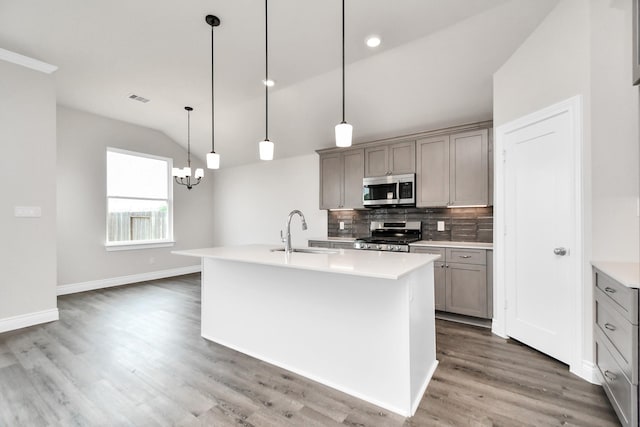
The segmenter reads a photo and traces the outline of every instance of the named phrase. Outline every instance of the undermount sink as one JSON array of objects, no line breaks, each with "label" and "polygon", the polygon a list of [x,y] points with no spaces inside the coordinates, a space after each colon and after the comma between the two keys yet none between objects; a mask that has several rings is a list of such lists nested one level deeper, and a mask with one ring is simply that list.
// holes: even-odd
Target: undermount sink
[{"label": "undermount sink", "polygon": [[[292,252],[302,253],[315,254],[336,254],[340,252],[338,251],[326,249],[306,248],[301,248],[299,249],[292,249]],[[283,248],[275,248],[270,250],[272,252],[283,252],[286,250]]]}]

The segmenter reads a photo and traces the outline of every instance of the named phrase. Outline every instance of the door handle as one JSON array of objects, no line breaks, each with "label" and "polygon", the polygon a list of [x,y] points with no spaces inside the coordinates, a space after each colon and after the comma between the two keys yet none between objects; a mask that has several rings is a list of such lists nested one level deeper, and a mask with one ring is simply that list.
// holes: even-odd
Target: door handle
[{"label": "door handle", "polygon": [[604,376],[611,381],[615,381],[617,377],[615,374],[605,369]]},{"label": "door handle", "polygon": [[559,248],[555,248],[553,252],[554,252],[555,255],[564,256],[567,254],[567,249],[563,247],[557,247]]},{"label": "door handle", "polygon": [[613,325],[609,323],[605,323],[604,326],[607,329],[611,331],[615,331],[616,329],[617,328]]}]

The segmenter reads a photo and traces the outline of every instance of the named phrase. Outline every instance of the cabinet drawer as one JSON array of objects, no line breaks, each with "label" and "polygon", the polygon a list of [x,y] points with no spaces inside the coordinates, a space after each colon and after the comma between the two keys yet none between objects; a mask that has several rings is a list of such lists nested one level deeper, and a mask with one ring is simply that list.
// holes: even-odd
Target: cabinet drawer
[{"label": "cabinet drawer", "polygon": [[611,343],[612,351],[618,353],[621,368],[633,384],[638,384],[638,326],[630,323],[624,317],[614,306],[615,303],[610,300],[600,289],[596,289],[596,313],[595,322],[598,328]]},{"label": "cabinet drawer", "polygon": [[597,338],[595,343],[596,345],[596,362],[603,381],[603,386],[623,426],[637,426],[638,418],[638,405],[637,386],[632,385],[616,361],[612,353],[604,341]]},{"label": "cabinet drawer", "polygon": [[446,259],[447,263],[459,263],[481,265],[486,265],[486,251],[482,249],[468,249],[446,248]]},{"label": "cabinet drawer", "polygon": [[332,242],[331,244],[331,248],[340,249],[353,249],[354,245],[354,243],[352,242]]},{"label": "cabinet drawer", "polygon": [[415,247],[410,245],[410,252],[419,253],[429,254],[440,255],[440,257],[439,261],[444,261],[445,259],[445,249],[443,248],[431,247]]},{"label": "cabinet drawer", "polygon": [[308,247],[312,247],[329,248],[331,247],[331,243],[327,241],[323,241],[309,240],[308,243]]},{"label": "cabinet drawer", "polygon": [[633,324],[638,324],[638,290],[636,289],[628,288],[617,282],[605,274],[594,268],[594,282],[597,288],[603,291],[606,296],[616,304],[620,309],[625,318]]}]

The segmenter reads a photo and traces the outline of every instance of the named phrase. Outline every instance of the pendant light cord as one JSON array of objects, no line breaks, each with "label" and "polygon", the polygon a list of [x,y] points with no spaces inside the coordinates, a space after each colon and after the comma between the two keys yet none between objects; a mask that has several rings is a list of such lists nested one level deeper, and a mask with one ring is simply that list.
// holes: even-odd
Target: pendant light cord
[{"label": "pendant light cord", "polygon": [[342,0],[342,114],[342,123],[346,123],[345,120],[345,0]]},{"label": "pendant light cord", "polygon": [[268,140],[268,84],[269,80],[268,69],[268,0],[265,0],[265,83],[265,140]]},{"label": "pendant light cord", "polygon": [[190,110],[187,110],[188,114],[188,167],[191,167],[190,147]]},{"label": "pendant light cord", "polygon": [[214,95],[214,30],[212,24],[211,29],[211,105],[212,109],[211,113],[212,127],[212,153],[215,153],[215,124]]}]

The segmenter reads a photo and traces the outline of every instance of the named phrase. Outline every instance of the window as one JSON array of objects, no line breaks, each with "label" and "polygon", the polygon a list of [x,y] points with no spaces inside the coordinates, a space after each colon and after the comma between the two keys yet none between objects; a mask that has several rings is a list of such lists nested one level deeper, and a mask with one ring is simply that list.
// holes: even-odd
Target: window
[{"label": "window", "polygon": [[107,228],[106,244],[107,250],[132,249],[172,245],[172,188],[171,177],[172,159],[107,147]]}]

